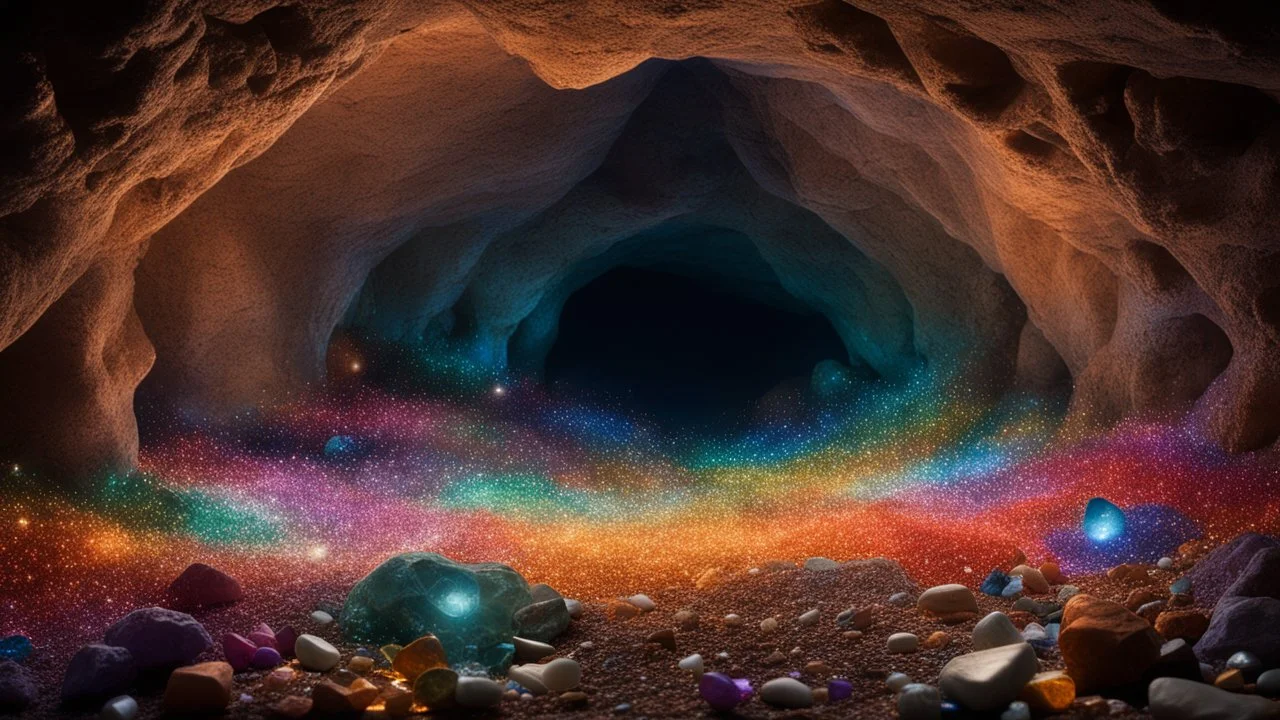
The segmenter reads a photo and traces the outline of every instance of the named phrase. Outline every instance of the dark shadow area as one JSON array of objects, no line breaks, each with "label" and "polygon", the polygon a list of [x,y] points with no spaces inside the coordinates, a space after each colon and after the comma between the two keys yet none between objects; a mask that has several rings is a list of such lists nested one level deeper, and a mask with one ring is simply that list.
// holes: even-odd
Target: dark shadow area
[{"label": "dark shadow area", "polygon": [[767,392],[789,380],[806,386],[814,365],[825,358],[848,362],[847,350],[826,318],[817,313],[802,313],[729,292],[722,287],[689,276],[648,269],[620,267],[605,273],[573,294],[566,302],[560,320],[559,333],[546,362],[546,380],[556,391],[608,395],[674,429],[718,431],[736,426]]}]

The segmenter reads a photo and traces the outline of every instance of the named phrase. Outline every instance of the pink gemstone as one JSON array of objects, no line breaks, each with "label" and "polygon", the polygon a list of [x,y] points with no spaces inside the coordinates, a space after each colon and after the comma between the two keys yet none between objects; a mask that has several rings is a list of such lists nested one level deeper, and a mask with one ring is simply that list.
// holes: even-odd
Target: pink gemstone
[{"label": "pink gemstone", "polygon": [[258,648],[253,642],[241,635],[230,633],[223,636],[222,643],[227,662],[231,665],[236,672],[243,671],[249,667]]},{"label": "pink gemstone", "polygon": [[283,657],[289,657],[294,655],[294,650],[297,637],[296,631],[290,626],[286,626],[279,631],[275,633],[276,643],[276,647]]}]

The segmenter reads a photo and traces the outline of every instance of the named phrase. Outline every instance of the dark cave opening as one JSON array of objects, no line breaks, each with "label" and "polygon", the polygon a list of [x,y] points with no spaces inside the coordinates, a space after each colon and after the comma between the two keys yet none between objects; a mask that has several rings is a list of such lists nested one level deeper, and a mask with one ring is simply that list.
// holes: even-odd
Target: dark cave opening
[{"label": "dark cave opening", "polygon": [[777,388],[806,388],[815,364],[826,359],[848,363],[848,352],[827,318],[796,303],[786,307],[733,291],[730,284],[652,268],[618,267],[602,274],[569,297],[560,316],[559,331],[545,364],[545,379],[556,391],[609,397],[674,429],[728,429],[750,414],[762,398]]}]

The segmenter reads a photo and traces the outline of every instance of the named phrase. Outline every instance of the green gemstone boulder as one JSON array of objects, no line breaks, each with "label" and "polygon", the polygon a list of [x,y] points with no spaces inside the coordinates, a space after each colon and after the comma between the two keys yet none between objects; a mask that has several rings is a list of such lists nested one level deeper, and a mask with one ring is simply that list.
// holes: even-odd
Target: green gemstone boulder
[{"label": "green gemstone boulder", "polygon": [[516,625],[513,619],[514,613],[532,602],[529,586],[522,576],[510,567],[495,563],[461,564],[435,553],[416,552],[397,555],[384,562],[356,584],[348,596],[342,614],[343,631],[350,640],[365,643],[406,645],[428,634],[435,635],[444,647],[451,665],[467,660],[467,646],[483,647],[511,642]]}]

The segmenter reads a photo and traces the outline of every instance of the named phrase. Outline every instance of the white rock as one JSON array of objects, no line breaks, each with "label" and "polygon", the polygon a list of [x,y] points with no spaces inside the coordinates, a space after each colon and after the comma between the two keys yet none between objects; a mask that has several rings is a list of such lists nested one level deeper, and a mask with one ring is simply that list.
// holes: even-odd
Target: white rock
[{"label": "white rock", "polygon": [[761,621],[760,628],[761,632],[767,633],[771,633],[777,630],[778,626],[778,621],[774,618],[770,617]]},{"label": "white rock", "polygon": [[966,586],[958,584],[948,584],[929,588],[921,594],[917,601],[917,607],[922,610],[938,614],[961,612],[978,612],[978,607],[973,592]]},{"label": "white rock", "polygon": [[483,708],[496,707],[502,703],[505,689],[502,685],[488,678],[472,676],[459,676],[455,691],[455,699],[458,705],[468,708]]},{"label": "white rock", "polygon": [[311,671],[322,672],[328,671],[337,665],[341,657],[339,651],[332,645],[323,639],[314,635],[302,634],[295,641],[295,655],[304,668]]},{"label": "white rock", "polygon": [[581,678],[581,666],[575,661],[568,658],[559,658],[544,664],[528,664],[510,667],[508,677],[538,696],[549,692],[557,693],[566,691],[578,686]]},{"label": "white rock", "polygon": [[906,674],[898,672],[893,672],[886,679],[886,684],[889,689],[895,693],[900,692],[906,686],[912,683],[911,678]]},{"label": "white rock", "polygon": [[760,689],[760,699],[767,704],[777,707],[794,709],[811,707],[813,703],[813,698],[811,689],[803,683],[788,677],[772,679],[764,684]]},{"label": "white rock", "polygon": [[1150,711],[1155,720],[1274,720],[1280,717],[1280,704],[1258,696],[1232,693],[1207,684],[1176,678],[1159,678],[1150,684],[1148,694]]},{"label": "white rock", "polygon": [[701,675],[704,670],[704,662],[703,657],[699,654],[692,654],[679,661],[678,666],[680,669],[692,672],[696,675]]},{"label": "white rock", "polygon": [[519,637],[513,637],[513,643],[515,651],[514,658],[516,662],[523,663],[535,662],[556,652],[554,647],[548,644],[537,641]]},{"label": "white rock", "polygon": [[917,650],[919,643],[919,639],[916,635],[909,633],[894,633],[888,637],[887,644],[887,650],[891,653],[911,653]]},{"label": "white rock", "polygon": [[761,569],[757,567],[752,567],[747,571],[749,575],[758,575],[761,573]]},{"label": "white rock", "polygon": [[823,557],[810,557],[804,563],[804,569],[811,571],[826,571],[838,569],[841,564],[831,559]]},{"label": "white rock", "polygon": [[565,599],[564,602],[571,618],[576,620],[581,618],[584,612],[584,606],[579,600],[573,599]]},{"label": "white rock", "polygon": [[1039,670],[1037,655],[1029,644],[1023,643],[998,647],[958,656],[949,661],[940,674],[938,684],[944,694],[965,708],[976,711],[991,711],[1005,709]]},{"label": "white rock", "polygon": [[108,700],[102,707],[99,714],[100,720],[132,720],[136,717],[139,708],[135,699],[127,695],[121,695]]},{"label": "white rock", "polygon": [[897,704],[899,720],[939,720],[941,716],[941,697],[937,688],[929,685],[912,683],[903,687],[897,698]]},{"label": "white rock", "polygon": [[647,595],[641,594],[636,594],[626,599],[627,602],[638,608],[643,612],[648,612],[652,611],[656,608],[656,604]]},{"label": "white rock", "polygon": [[1157,568],[1164,570],[1168,570],[1172,569],[1174,562],[1172,558],[1168,557],[1161,557],[1157,562]]},{"label": "white rock", "polygon": [[1023,642],[1024,638],[1008,616],[1001,612],[992,612],[978,622],[975,626],[972,634],[973,646],[975,650],[984,650]]},{"label": "white rock", "polygon": [[1029,706],[1026,702],[1020,701],[1014,701],[1009,706],[1000,716],[1000,720],[1031,720],[1031,711]]},{"label": "white rock", "polygon": [[579,648],[586,650],[591,650],[595,647],[593,641],[585,641],[579,644]]},{"label": "white rock", "polygon": [[803,627],[811,626],[815,624],[819,621],[820,613],[819,609],[812,609],[800,615],[797,620],[798,624]]},{"label": "white rock", "polygon": [[322,610],[315,610],[310,615],[311,620],[318,625],[325,626],[334,622],[334,618],[329,613]]},{"label": "white rock", "polygon": [[730,613],[726,615],[723,620],[726,626],[733,627],[738,627],[743,624],[743,620],[739,615]]}]

